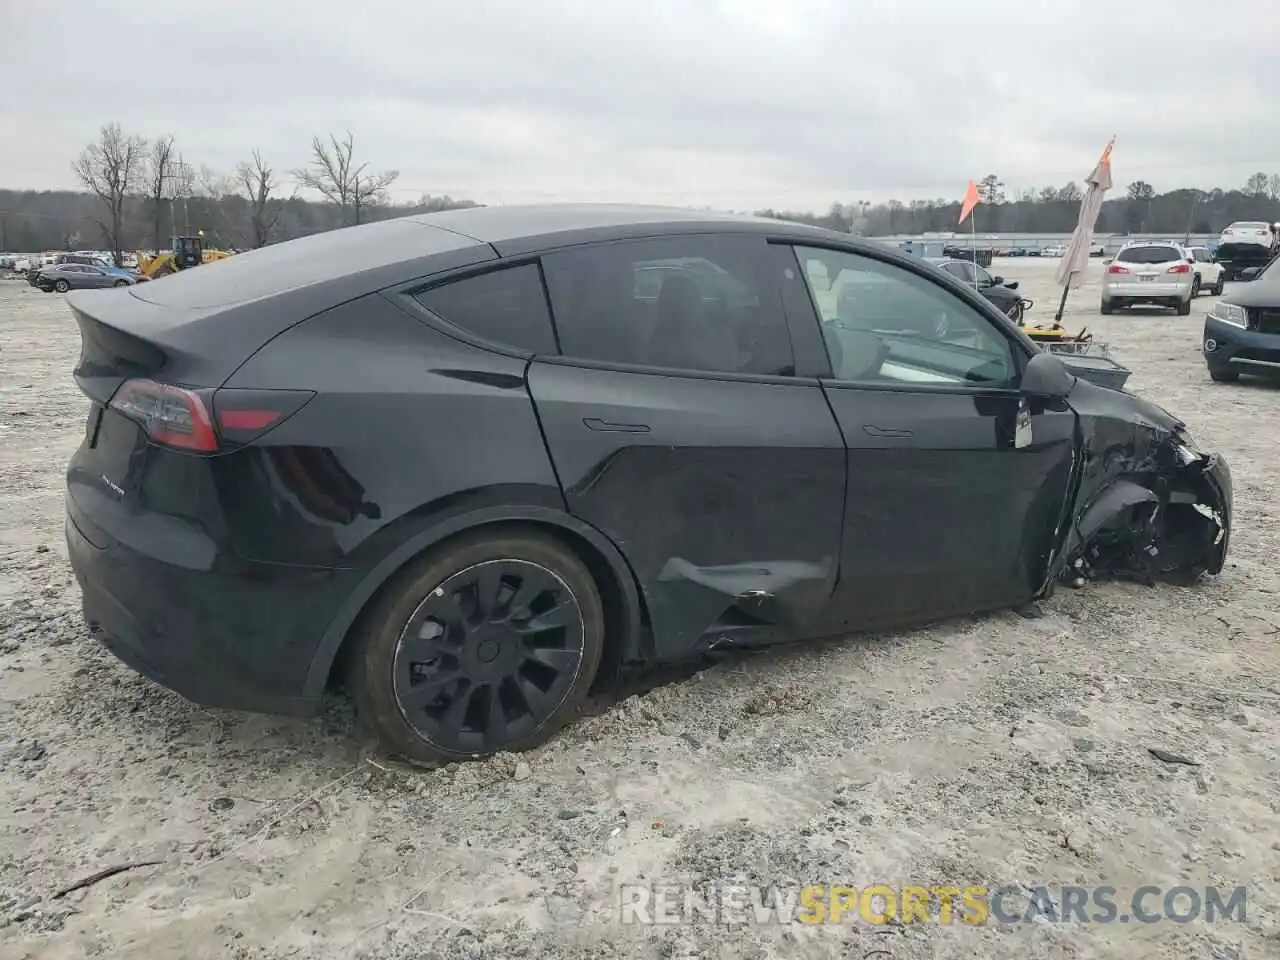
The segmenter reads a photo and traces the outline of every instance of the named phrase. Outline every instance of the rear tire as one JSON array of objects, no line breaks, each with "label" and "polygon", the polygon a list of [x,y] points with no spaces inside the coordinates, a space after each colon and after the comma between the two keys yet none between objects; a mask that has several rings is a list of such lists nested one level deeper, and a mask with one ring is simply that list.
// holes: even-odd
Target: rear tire
[{"label": "rear tire", "polygon": [[1103,299],[1100,304],[1100,313],[1103,315],[1112,315],[1115,310],[1115,305],[1112,301]]},{"label": "rear tire", "polygon": [[117,288],[122,287],[129,286],[129,281],[121,279],[115,282],[113,286]]},{"label": "rear tire", "polygon": [[1224,291],[1225,281],[1223,276],[1221,273],[1218,279],[1214,286],[1211,289],[1211,295],[1216,296],[1221,296]]},{"label": "rear tire", "polygon": [[1201,291],[1201,281],[1198,273],[1193,279],[1191,295],[1191,299],[1194,299],[1200,295]]},{"label": "rear tire", "polygon": [[60,279],[54,283],[53,288],[57,293],[65,293],[70,290],[69,283],[65,280]]},{"label": "rear tire", "polygon": [[1217,382],[1230,383],[1238,381],[1240,375],[1238,371],[1227,369],[1217,369],[1210,367],[1208,371],[1212,381]]},{"label": "rear tire", "polygon": [[586,567],[559,541],[534,533],[477,533],[423,556],[395,576],[361,618],[351,677],[358,712],[385,747],[414,761],[431,765],[535,748],[550,739],[577,715],[599,669],[604,643],[604,615],[598,589]]},{"label": "rear tire", "polygon": [[1191,308],[1192,304],[1190,299],[1183,301],[1179,301],[1175,308],[1178,316],[1189,316],[1191,312]]}]

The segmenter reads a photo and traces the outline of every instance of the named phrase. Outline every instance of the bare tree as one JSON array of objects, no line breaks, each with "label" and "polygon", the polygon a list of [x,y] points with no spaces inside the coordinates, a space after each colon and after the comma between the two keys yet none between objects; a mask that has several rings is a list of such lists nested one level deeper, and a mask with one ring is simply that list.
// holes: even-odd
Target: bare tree
[{"label": "bare tree", "polygon": [[901,201],[895,199],[888,201],[888,228],[891,235],[897,233],[898,221],[901,215],[904,205]]},{"label": "bare tree", "polygon": [[194,175],[193,180],[193,195],[216,201],[234,193],[236,188],[235,178],[225,175],[206,165],[202,165]]},{"label": "bare tree", "polygon": [[254,149],[251,161],[238,164],[236,189],[248,202],[253,247],[258,248],[268,244],[279,220],[283,207],[282,201],[273,195],[279,186],[272,168],[267,164],[259,151]]},{"label": "bare tree", "polygon": [[[163,221],[163,203],[175,172],[174,138],[170,135],[164,135],[152,142],[147,162],[147,183],[149,196],[152,204],[153,247],[157,250],[161,249]],[[172,194],[170,194],[170,221],[172,224]]]},{"label": "bare tree", "polygon": [[124,209],[127,199],[138,192],[146,167],[146,142],[144,138],[126,135],[117,123],[111,123],[101,129],[98,140],[87,145],[73,165],[73,170],[80,182],[100,200],[105,209],[105,218],[95,218],[112,250],[116,266],[122,265]]},{"label": "bare tree", "polygon": [[1074,203],[1079,202],[1083,197],[1083,193],[1080,187],[1073,181],[1068,183],[1059,189],[1056,194],[1056,199],[1062,201]]},{"label": "bare tree", "polygon": [[1251,196],[1258,197],[1263,197],[1267,196],[1270,180],[1268,176],[1265,172],[1257,172],[1250,176],[1247,180],[1244,188],[1244,192]]},{"label": "bare tree", "polygon": [[397,179],[399,171],[367,172],[368,163],[354,161],[354,136],[348,130],[345,141],[331,134],[327,143],[319,136],[313,138],[311,167],[293,171],[293,176],[302,187],[315,190],[338,207],[344,225],[361,223],[361,212],[386,201],[387,187]]},{"label": "bare tree", "polygon": [[191,208],[195,232],[210,242],[227,243],[243,232],[227,218],[224,200],[238,195],[237,176],[227,176],[206,165],[201,165],[192,177]]}]

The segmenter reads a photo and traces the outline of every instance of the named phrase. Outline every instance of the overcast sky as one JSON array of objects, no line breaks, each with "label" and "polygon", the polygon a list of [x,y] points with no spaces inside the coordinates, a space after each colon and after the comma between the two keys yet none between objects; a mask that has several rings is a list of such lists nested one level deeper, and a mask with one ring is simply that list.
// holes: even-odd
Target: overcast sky
[{"label": "overcast sky", "polygon": [[995,172],[1014,189],[1083,179],[1111,134],[1119,135],[1113,162],[1117,184],[1143,178],[1161,189],[1240,185],[1252,171],[1280,172],[1280,117],[1275,91],[1280,31],[1275,0],[1056,0],[451,0],[282,0],[148,3],[135,0],[79,0],[50,4],[0,0],[0,187],[71,188],[73,156],[109,120],[141,135],[174,134],[187,162],[229,172],[256,147],[281,172],[305,163],[313,134],[352,130],[359,157],[401,173],[393,196],[406,201],[426,192],[510,203],[555,199],[654,202],[747,209],[763,206],[814,208],[840,201],[959,197],[967,180]]}]

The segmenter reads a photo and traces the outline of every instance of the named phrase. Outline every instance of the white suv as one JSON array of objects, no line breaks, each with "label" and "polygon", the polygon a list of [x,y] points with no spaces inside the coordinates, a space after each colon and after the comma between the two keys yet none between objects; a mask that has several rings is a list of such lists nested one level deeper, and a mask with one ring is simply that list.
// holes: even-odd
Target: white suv
[{"label": "white suv", "polygon": [[1205,292],[1215,296],[1223,294],[1225,279],[1225,268],[1214,260],[1207,247],[1201,246],[1190,246],[1185,248],[1191,259],[1196,281],[1194,285],[1196,295]]},{"label": "white suv", "polygon": [[1124,245],[1107,268],[1103,283],[1100,312],[1107,316],[1119,308],[1141,304],[1171,307],[1181,316],[1190,315],[1192,299],[1197,289],[1195,272],[1190,254],[1178,243],[1167,241],[1141,241]]}]

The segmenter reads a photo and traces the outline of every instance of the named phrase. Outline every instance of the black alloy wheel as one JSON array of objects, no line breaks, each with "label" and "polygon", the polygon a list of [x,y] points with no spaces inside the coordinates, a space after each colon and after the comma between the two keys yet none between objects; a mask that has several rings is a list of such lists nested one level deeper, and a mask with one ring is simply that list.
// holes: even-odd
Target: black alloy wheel
[{"label": "black alloy wheel", "polygon": [[575,556],[557,541],[538,535],[468,543],[439,558],[428,557],[411,567],[387,593],[367,635],[356,688],[361,707],[382,740],[395,751],[420,762],[436,763],[527,749],[546,741],[575,716],[597,672],[603,645],[603,612],[593,579]]},{"label": "black alloy wheel", "polygon": [[64,279],[60,279],[55,282],[53,289],[59,293],[66,293],[70,288],[69,282]]}]

